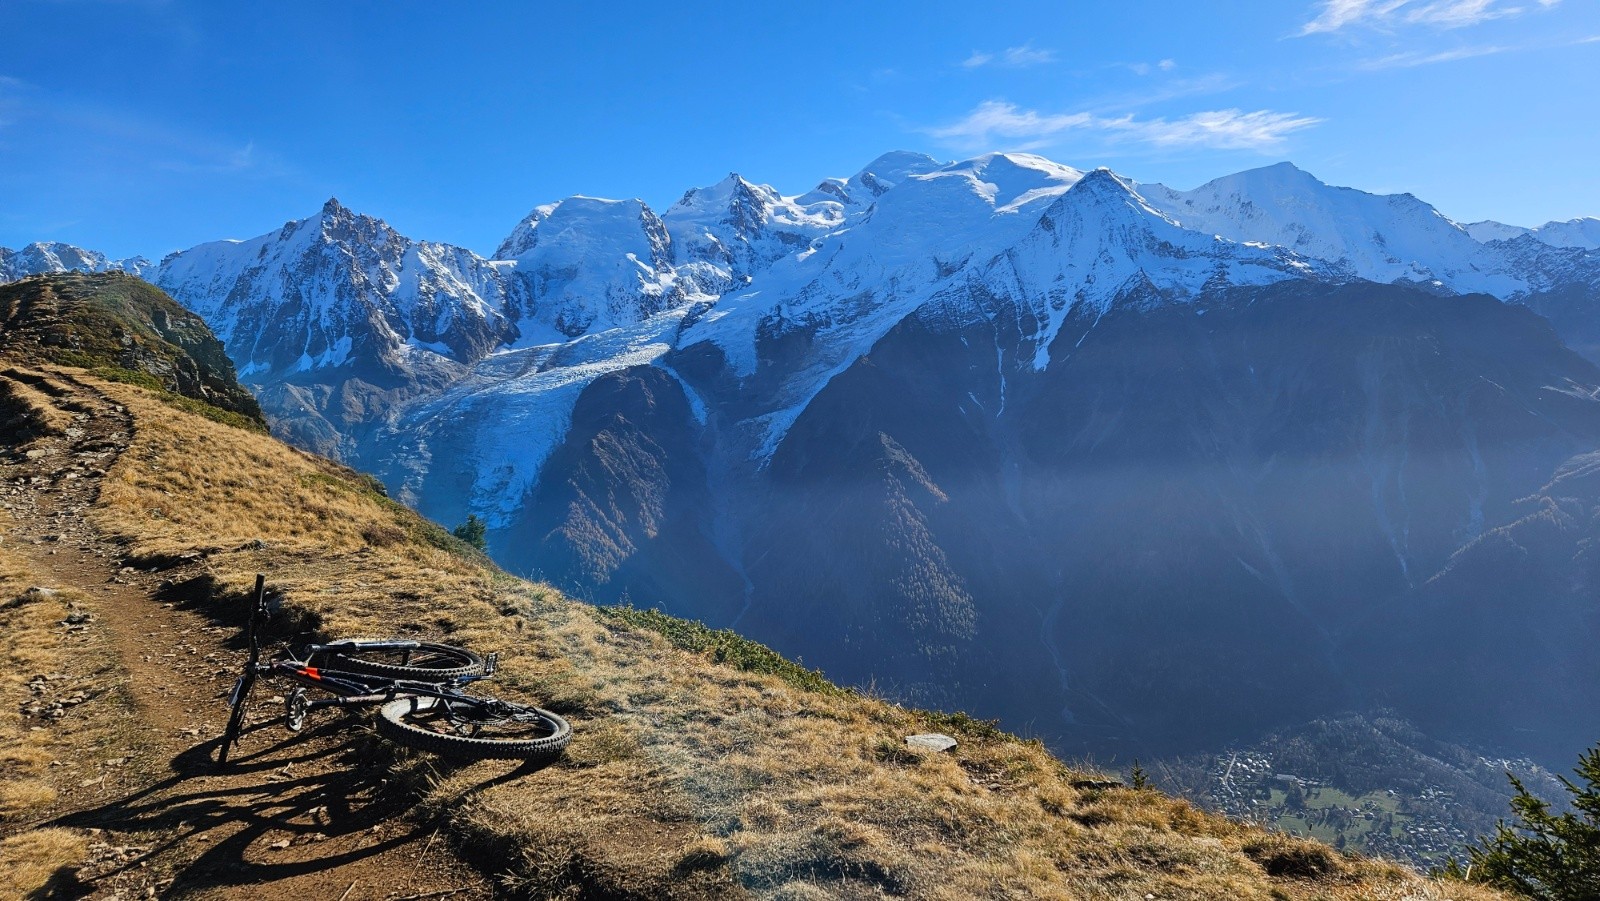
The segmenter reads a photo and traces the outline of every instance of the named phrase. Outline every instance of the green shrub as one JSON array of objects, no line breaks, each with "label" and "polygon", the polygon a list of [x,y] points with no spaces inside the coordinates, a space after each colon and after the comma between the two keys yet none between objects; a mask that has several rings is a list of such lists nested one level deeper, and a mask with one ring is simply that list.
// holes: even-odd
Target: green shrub
[{"label": "green shrub", "polygon": [[1572,810],[1556,816],[1549,803],[1532,795],[1516,777],[1507,773],[1516,793],[1511,802],[1514,823],[1499,822],[1494,834],[1468,850],[1470,864],[1465,868],[1453,859],[1441,875],[1479,882],[1541,901],[1593,901],[1600,898],[1600,744],[1581,755],[1576,771],[1583,785],[1561,779],[1571,796]]},{"label": "green shrub", "polygon": [[596,607],[598,614],[610,621],[655,632],[664,636],[674,647],[704,656],[714,662],[745,671],[774,675],[800,689],[830,695],[850,695],[855,693],[828,681],[820,672],[808,669],[791,661],[769,648],[727,629],[712,629],[701,623],[672,617],[658,610],[644,610],[628,606]]}]

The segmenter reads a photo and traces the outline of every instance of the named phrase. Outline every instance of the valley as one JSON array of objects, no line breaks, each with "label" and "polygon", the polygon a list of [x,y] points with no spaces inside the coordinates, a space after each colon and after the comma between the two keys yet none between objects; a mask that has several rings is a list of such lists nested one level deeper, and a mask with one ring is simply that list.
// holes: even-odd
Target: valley
[{"label": "valley", "polygon": [[[1430,741],[1555,770],[1599,735],[1600,609],[1594,605],[1592,456],[1600,447],[1600,369],[1595,368],[1600,254],[1581,222],[1538,229],[1452,222],[1419,198],[1330,186],[1288,163],[1237,173],[1186,192],[1023,154],[990,154],[952,163],[899,152],[794,196],[731,175],[658,213],[642,201],[575,197],[533,208],[491,256],[410,237],[338,203],[255,239],[207,243],[150,265],[44,248],[6,256],[11,268],[138,271],[208,323],[278,436],[378,476],[395,496],[447,527],[479,516],[498,564],[595,602],[651,608],[747,634],[842,682],[900,702],[990,717],[1063,753],[1123,768],[1132,760],[1213,761],[1322,719],[1382,708],[1414,730],[1392,740],[1418,754]],[[1287,808],[1288,787],[1191,778],[1197,799],[1326,838],[1397,855],[1436,862],[1439,844],[1483,828],[1482,816],[1423,814],[1447,791],[1461,810],[1492,811],[1508,794],[1500,783],[1470,804],[1451,780],[1358,789],[1298,770],[1308,812]]]}]

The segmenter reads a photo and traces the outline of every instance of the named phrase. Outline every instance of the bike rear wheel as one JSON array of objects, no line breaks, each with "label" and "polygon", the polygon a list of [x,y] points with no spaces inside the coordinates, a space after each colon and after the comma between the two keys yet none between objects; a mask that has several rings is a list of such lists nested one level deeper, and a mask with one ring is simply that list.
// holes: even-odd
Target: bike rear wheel
[{"label": "bike rear wheel", "polygon": [[472,651],[453,646],[428,642],[415,642],[413,648],[367,647],[368,644],[381,645],[392,642],[353,640],[325,646],[312,656],[310,663],[321,668],[398,679],[433,682],[483,674],[485,666],[484,659]]},{"label": "bike rear wheel", "polygon": [[446,698],[412,696],[400,698],[382,705],[377,723],[379,732],[399,744],[459,759],[516,759],[529,760],[558,756],[571,740],[571,726],[563,717],[545,710],[486,698],[463,696]]}]

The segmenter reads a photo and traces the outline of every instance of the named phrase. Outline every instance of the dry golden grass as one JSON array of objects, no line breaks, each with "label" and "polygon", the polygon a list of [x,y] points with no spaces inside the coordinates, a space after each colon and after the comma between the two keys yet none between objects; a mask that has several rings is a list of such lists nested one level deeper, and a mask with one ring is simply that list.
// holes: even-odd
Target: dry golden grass
[{"label": "dry golden grass", "polygon": [[[26,407],[34,422],[35,430],[60,435],[71,423],[70,414],[54,405],[47,395],[18,378],[0,377],[0,406]],[[30,369],[13,370],[17,374],[25,376],[34,374]]]},{"label": "dry golden grass", "polygon": [[47,828],[35,830],[0,840],[0,871],[5,877],[0,883],[0,898],[26,898],[43,889],[54,879],[66,874],[86,858],[88,850],[86,839],[76,831],[60,828]]},{"label": "dry golden grass", "polygon": [[[30,572],[19,556],[4,544],[0,544],[0,700],[0,824],[48,806],[59,794],[47,777],[50,762],[57,756],[55,731],[48,729],[35,730],[22,714],[22,708],[35,698],[27,683],[35,675],[60,673],[64,662],[60,622],[68,613],[68,596],[53,592],[34,590]],[[0,512],[0,524],[10,533],[9,517]]]},{"label": "dry golden grass", "polygon": [[[104,385],[136,418],[135,446],[114,466],[94,516],[98,526],[147,556],[201,552],[227,598],[238,604],[257,570],[331,635],[425,634],[504,654],[493,691],[543,703],[569,715],[577,734],[564,760],[549,769],[519,775],[493,763],[443,770],[419,756],[399,764],[424,786],[424,807],[445,816],[462,849],[535,897],[558,897],[583,890],[660,897],[754,896],[776,898],[872,897],[959,898],[1454,898],[1466,901],[1499,897],[1472,887],[1432,882],[1389,864],[1346,857],[1318,845],[1231,822],[1150,790],[1077,790],[1070,782],[1085,777],[1035,744],[846,693],[806,691],[783,679],[724,667],[542,587],[508,577],[469,553],[456,553],[413,514],[372,494],[354,474],[253,434],[174,411],[125,385]],[[955,730],[962,744],[951,754],[918,754],[903,747],[905,734]]]}]

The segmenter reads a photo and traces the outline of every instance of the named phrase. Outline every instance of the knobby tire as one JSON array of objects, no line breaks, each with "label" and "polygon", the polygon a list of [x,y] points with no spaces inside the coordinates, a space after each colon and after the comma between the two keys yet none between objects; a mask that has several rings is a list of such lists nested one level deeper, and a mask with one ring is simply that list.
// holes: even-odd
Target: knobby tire
[{"label": "knobby tire", "polygon": [[[522,720],[510,729],[495,723],[484,723],[470,735],[457,733],[453,727],[463,723],[471,726],[474,714],[489,715],[491,711],[499,712],[490,701],[464,698],[450,700],[459,713],[454,717],[448,716],[444,700],[431,697],[405,697],[383,704],[377,724],[379,732],[399,744],[449,757],[477,760],[531,760],[558,756],[571,740],[571,727],[562,716],[537,708],[505,704],[503,708],[522,714]],[[531,726],[535,731],[549,733],[532,737],[523,735]],[[495,730],[504,730],[499,736]]]},{"label": "knobby tire", "polygon": [[440,682],[460,677],[479,675],[484,672],[485,662],[481,656],[463,648],[428,642],[419,642],[417,648],[407,651],[406,663],[392,662],[389,658],[401,658],[402,651],[363,649],[359,647],[325,649],[313,655],[312,664],[323,668],[395,679]]},{"label": "knobby tire", "polygon": [[218,752],[218,765],[226,764],[231,748],[237,744],[243,729],[249,697],[257,677],[255,671],[247,671],[243,676],[230,715]]}]

